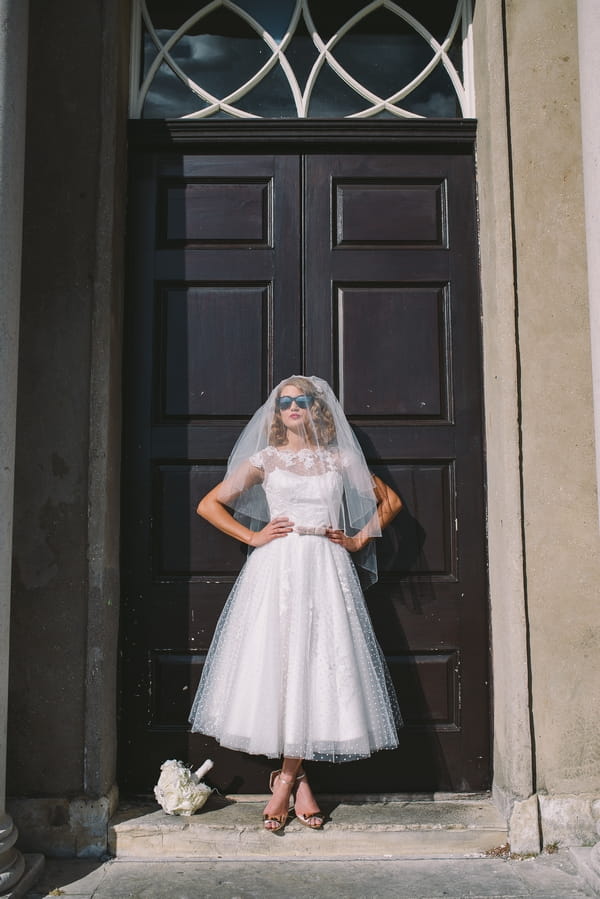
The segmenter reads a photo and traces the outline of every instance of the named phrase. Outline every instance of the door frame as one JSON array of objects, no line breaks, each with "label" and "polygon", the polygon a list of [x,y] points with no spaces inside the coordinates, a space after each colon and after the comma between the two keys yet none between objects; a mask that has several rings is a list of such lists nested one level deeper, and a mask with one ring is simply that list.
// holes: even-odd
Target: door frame
[{"label": "door frame", "polygon": [[[479,295],[476,266],[475,232],[476,226],[473,208],[473,145],[475,130],[475,123],[467,123],[462,120],[453,120],[435,123],[436,127],[432,130],[430,123],[424,128],[421,123],[416,127],[398,129],[397,123],[378,123],[375,128],[369,123],[361,123],[360,133],[361,141],[357,142],[352,123],[337,120],[324,129],[320,121],[316,129],[312,127],[312,122],[292,122],[283,121],[268,122],[253,130],[261,139],[260,143],[250,142],[245,124],[216,122],[216,128],[210,128],[211,140],[209,144],[196,140],[199,129],[197,123],[190,129],[188,123],[177,121],[170,123],[146,123],[149,127],[143,129],[141,144],[135,146],[132,156],[132,163],[135,167],[132,179],[132,215],[140,216],[131,222],[131,236],[136,260],[140,257],[141,249],[136,253],[139,234],[148,232],[145,239],[154,243],[154,227],[153,222],[154,194],[152,175],[155,166],[163,173],[168,170],[171,174],[172,158],[191,157],[188,165],[192,165],[191,158],[204,159],[206,165],[216,166],[215,171],[220,172],[223,165],[228,173],[234,159],[253,157],[261,158],[266,150],[264,143],[265,130],[271,137],[268,146],[268,157],[289,158],[297,156],[316,157],[323,160],[333,157],[334,163],[341,156],[346,159],[352,172],[356,173],[356,167],[365,155],[386,161],[390,171],[399,174],[408,166],[407,171],[413,172],[413,177],[429,172],[428,166],[432,165],[439,176],[451,179],[449,190],[453,199],[449,201],[453,223],[452,230],[454,237],[451,243],[452,252],[441,256],[448,256],[453,260],[467,259],[468,274],[467,283],[463,285],[469,296],[468,306],[467,333],[471,332],[471,340],[474,348],[479,342]],[[478,544],[477,552],[481,560],[477,565],[485,581],[477,586],[477,596],[481,597],[477,604],[484,619],[479,620],[479,611],[473,617],[479,621],[479,631],[476,642],[478,648],[474,657],[470,652],[465,654],[465,675],[469,671],[468,679],[464,680],[465,692],[485,690],[486,698],[478,694],[476,704],[472,701],[465,702],[465,716],[473,714],[475,709],[486,718],[486,731],[477,748],[468,752],[462,748],[464,763],[470,757],[470,765],[478,765],[477,785],[467,786],[468,778],[460,776],[461,765],[456,746],[473,737],[477,730],[474,724],[473,732],[460,728],[461,734],[453,738],[454,776],[453,780],[457,790],[489,789],[491,774],[491,765],[489,749],[491,741],[488,707],[490,693],[488,673],[480,670],[475,677],[471,664],[478,659],[477,665],[489,666],[489,648],[486,638],[487,621],[489,617],[487,582],[485,576],[485,550],[479,542],[485,540],[485,526],[480,514],[485,514],[483,509],[477,514],[477,526],[470,539]],[[456,272],[452,275],[454,300],[452,317],[455,326],[463,314],[459,312],[464,304],[460,302],[461,280],[454,280]],[[472,420],[477,433],[476,444],[483,438],[480,415],[481,401],[478,395],[473,411],[479,421]],[[130,789],[140,789],[139,784],[129,783],[127,761],[123,758],[122,778]],[[460,196],[464,194],[467,199],[468,217],[462,225]],[[131,323],[135,331],[137,345],[144,327],[141,319]],[[476,360],[477,372],[473,371],[474,380],[480,382],[480,365],[478,350]],[[144,298],[152,287],[149,281],[142,290],[142,307],[146,308]],[[137,284],[137,277],[146,278],[145,268],[136,276],[132,276]],[[326,220],[328,215],[326,202],[320,213]],[[129,747],[131,740],[122,736],[122,746]],[[449,781],[436,789],[452,790]],[[484,477],[477,476],[478,491],[484,483]],[[134,431],[129,437],[137,447],[138,439]],[[136,595],[142,589],[134,579],[135,589],[132,595]],[[144,187],[138,188],[138,170],[141,174]],[[458,640],[457,646],[461,645],[465,637],[457,634],[454,639]],[[123,622],[123,633],[129,633],[125,616]],[[320,244],[327,239],[327,229],[320,237]],[[153,132],[153,140],[148,142],[146,131]],[[145,383],[151,383],[150,373],[146,372]],[[392,279],[399,276],[396,270],[389,275]],[[375,131],[381,137],[377,141],[372,138]],[[135,402],[131,415],[137,416]],[[155,746],[161,756],[165,749]],[[132,671],[132,665],[127,663],[127,673]],[[137,295],[137,289],[132,281],[131,288]],[[138,272],[138,264],[132,259],[132,264]],[[130,720],[130,716],[125,712],[124,721]],[[462,622],[465,614],[464,609],[459,617]],[[428,644],[428,635],[420,637]],[[454,454],[448,446],[444,452]],[[417,738],[411,730],[411,741]],[[425,140],[427,134],[431,135],[434,139]],[[132,364],[143,364],[141,359]],[[465,456],[460,466],[463,471]],[[280,152],[275,151],[274,146],[281,148]],[[485,767],[485,775],[483,781],[481,776]],[[206,138],[203,127],[200,133]],[[474,596],[472,589],[467,596]],[[313,246],[315,257],[319,255]],[[467,615],[464,624],[471,619]],[[138,642],[134,636],[132,645]],[[418,789],[430,789],[421,785]],[[133,674],[135,684],[138,676]],[[466,244],[462,247],[463,235]],[[125,558],[125,573],[128,566]],[[162,277],[166,277],[161,266]],[[123,509],[129,508],[127,501]],[[423,164],[427,167],[421,172]],[[171,139],[174,133],[177,139]],[[459,602],[457,607],[465,605]],[[348,248],[343,255],[348,255]],[[408,786],[401,789],[412,789]],[[141,420],[145,420],[144,412]],[[126,589],[124,596],[129,594]],[[452,427],[451,433],[456,433]],[[368,792],[373,792],[372,786]],[[461,271],[463,266],[458,264]],[[406,164],[401,161],[407,159]],[[191,644],[197,647],[198,643]]]},{"label": "door frame", "polygon": [[[520,810],[533,798],[534,786],[529,674],[527,613],[523,561],[522,506],[519,443],[517,336],[516,324],[507,137],[503,120],[487,117],[477,128],[474,120],[410,120],[387,122],[304,120],[236,122],[129,121],[128,138],[130,148],[188,145],[215,152],[225,139],[274,148],[275,138],[282,145],[303,138],[319,149],[335,140],[361,148],[377,139],[392,152],[444,144],[451,150],[460,145],[471,151],[477,130],[477,189],[481,222],[479,235],[482,283],[484,434],[487,449],[487,500],[493,715],[492,798],[507,820],[515,840],[530,833]],[[100,317],[116,316],[117,330],[110,342],[111,354],[98,352],[92,363],[92,383],[114,383],[120,380],[119,346],[122,340],[119,327],[121,290],[114,290],[115,308],[110,310],[110,299]],[[114,430],[119,405],[100,402],[107,427],[100,436],[99,451],[104,447],[114,464],[119,455]],[[117,488],[104,493],[91,512],[117,522],[121,494]],[[108,776],[115,764],[114,731],[106,746],[91,752]],[[105,468],[91,460],[90,480],[97,481]],[[101,692],[113,694],[114,674],[112,670]],[[110,193],[124,186],[124,164]],[[124,243],[125,230],[122,217],[116,225]],[[117,268],[110,276],[120,278],[120,257],[117,253]]]},{"label": "door frame", "polygon": [[[346,120],[278,120],[255,123],[222,122],[194,123],[178,120],[164,122],[155,120],[130,123],[130,145],[133,154],[168,154],[174,150],[209,156],[232,155],[268,152],[273,155],[294,153],[309,154],[356,154],[374,153],[401,158],[403,155],[434,154],[468,157],[470,162],[474,149],[476,123],[470,120],[429,120],[414,122],[379,121],[375,122],[350,122]],[[492,733],[490,721],[490,743]]]}]

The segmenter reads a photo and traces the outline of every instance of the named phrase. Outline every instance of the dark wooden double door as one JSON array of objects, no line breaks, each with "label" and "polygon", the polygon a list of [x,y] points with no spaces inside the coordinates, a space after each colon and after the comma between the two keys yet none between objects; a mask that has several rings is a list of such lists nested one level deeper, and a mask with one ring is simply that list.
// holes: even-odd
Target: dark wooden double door
[{"label": "dark wooden double door", "polygon": [[482,790],[489,786],[488,628],[485,566],[478,291],[477,287],[473,155],[438,151],[414,153],[262,153],[243,155],[145,151],[132,154],[130,284],[127,308],[123,544],[121,787],[125,792],[146,792],[155,783],[162,760],[175,757],[195,765],[210,756],[215,762],[213,783],[228,792],[264,792],[269,761],[219,748],[211,739],[188,733],[187,716],[218,616],[245,557],[245,549],[200,520],[193,512],[198,499],[223,476],[227,457],[241,428],[278,380],[299,371],[325,377],[338,393],[372,468],[401,495],[405,508],[379,544],[380,581],[367,594],[371,615],[394,681],[405,720],[399,749],[357,764],[313,766],[313,778],[320,791],[361,793]]}]

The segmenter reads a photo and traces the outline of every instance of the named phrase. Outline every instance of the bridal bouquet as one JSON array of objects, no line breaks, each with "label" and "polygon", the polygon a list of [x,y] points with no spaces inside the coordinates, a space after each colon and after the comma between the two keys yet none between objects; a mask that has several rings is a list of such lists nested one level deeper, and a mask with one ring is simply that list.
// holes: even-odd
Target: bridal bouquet
[{"label": "bridal bouquet", "polygon": [[190,816],[200,809],[205,803],[212,791],[210,787],[202,782],[202,778],[213,766],[213,761],[207,760],[195,773],[186,767],[183,762],[172,759],[164,762],[161,766],[161,773],[157,784],[154,789],[155,798],[167,814]]}]

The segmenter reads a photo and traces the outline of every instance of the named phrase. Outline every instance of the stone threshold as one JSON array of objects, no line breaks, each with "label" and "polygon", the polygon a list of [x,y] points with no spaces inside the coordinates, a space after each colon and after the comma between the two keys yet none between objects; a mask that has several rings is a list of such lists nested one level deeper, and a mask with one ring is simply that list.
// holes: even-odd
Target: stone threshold
[{"label": "stone threshold", "polygon": [[122,804],[109,824],[109,851],[119,859],[223,859],[227,860],[288,858],[333,859],[436,858],[480,856],[506,843],[508,838],[506,822],[488,796],[472,795],[437,794],[424,797],[389,796],[369,797],[348,797],[319,796],[320,805],[327,818],[323,831],[311,831],[291,816],[284,830],[274,835],[262,829],[262,811],[268,796],[221,797],[213,796],[199,813],[190,817],[167,815],[153,803]]}]

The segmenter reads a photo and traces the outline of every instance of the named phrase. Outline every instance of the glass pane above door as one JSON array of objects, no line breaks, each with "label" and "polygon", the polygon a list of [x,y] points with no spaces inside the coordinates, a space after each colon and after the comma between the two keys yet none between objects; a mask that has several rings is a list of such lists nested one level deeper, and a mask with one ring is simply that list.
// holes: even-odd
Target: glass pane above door
[{"label": "glass pane above door", "polygon": [[471,22],[472,0],[449,0],[444,4],[430,0],[402,0],[401,5],[390,0],[347,0],[343,3],[306,0],[135,0],[132,52],[131,118],[360,118],[469,117],[474,115],[471,70]]}]

